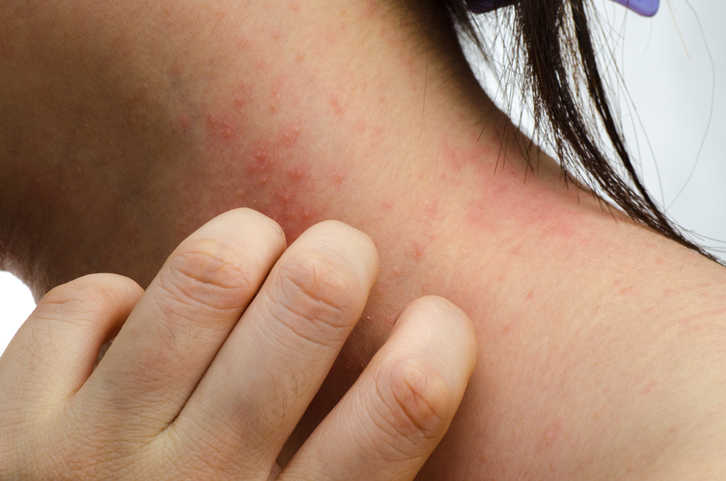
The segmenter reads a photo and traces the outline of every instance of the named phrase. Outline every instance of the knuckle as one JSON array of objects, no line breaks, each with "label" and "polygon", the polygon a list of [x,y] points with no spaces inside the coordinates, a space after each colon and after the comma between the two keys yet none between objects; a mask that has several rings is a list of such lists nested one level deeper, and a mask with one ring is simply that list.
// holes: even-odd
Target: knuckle
[{"label": "knuckle", "polygon": [[91,282],[85,282],[82,278],[74,281],[58,286],[49,291],[40,301],[33,314],[35,318],[44,319],[61,320],[67,316],[72,315],[74,320],[87,319],[94,319],[107,308],[109,302],[108,293]]},{"label": "knuckle", "polygon": [[402,437],[410,440],[414,443],[436,439],[442,436],[447,428],[454,405],[453,395],[448,384],[439,372],[431,367],[429,363],[421,357],[413,357],[395,361],[382,369],[376,380],[377,394],[382,402],[382,410],[377,413],[396,439]]},{"label": "knuckle", "polygon": [[308,331],[312,322],[317,332],[321,330],[338,332],[350,326],[357,320],[355,315],[359,304],[359,283],[350,269],[340,260],[333,256],[315,252],[311,254],[297,254],[291,257],[280,267],[276,281],[276,287],[271,294],[271,301],[276,308],[282,310],[282,315],[275,315],[291,329],[301,335]]},{"label": "knuckle", "polygon": [[227,311],[241,308],[244,298],[253,291],[253,277],[250,265],[244,254],[222,240],[205,238],[194,240],[181,247],[169,261],[165,272],[159,279],[162,288],[174,301],[204,310],[217,311]]}]

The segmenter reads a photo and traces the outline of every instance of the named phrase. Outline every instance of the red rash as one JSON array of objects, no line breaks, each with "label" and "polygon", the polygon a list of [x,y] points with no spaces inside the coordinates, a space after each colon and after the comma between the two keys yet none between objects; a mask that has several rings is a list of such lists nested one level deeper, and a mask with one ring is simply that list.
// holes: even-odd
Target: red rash
[{"label": "red rash", "polygon": [[272,114],[276,114],[280,105],[283,94],[285,91],[285,84],[288,83],[288,77],[285,75],[278,75],[272,82],[270,89],[270,95],[269,112]]},{"label": "red rash", "polygon": [[283,128],[272,142],[262,141],[257,143],[247,168],[248,178],[258,199],[264,199],[255,207],[262,212],[280,223],[288,236],[288,240],[292,241],[311,225],[324,219],[324,209],[311,200],[308,194],[316,190],[316,181],[313,176],[310,165],[305,157],[305,147],[297,145],[302,134],[299,126],[295,122]]},{"label": "red rash", "polygon": [[466,218],[469,224],[477,228],[491,232],[501,229],[508,223],[518,226],[518,230],[522,232],[530,229],[545,237],[569,241],[581,238],[575,235],[574,225],[579,225],[572,220],[583,217],[582,212],[570,207],[552,208],[556,203],[549,204],[541,199],[554,194],[533,179],[523,184],[523,173],[507,172],[503,169],[493,177],[501,182],[500,187],[481,192],[476,199],[471,200],[467,207]]},{"label": "red rash", "polygon": [[330,100],[330,105],[335,115],[339,117],[342,117],[345,112],[345,110],[340,101],[337,95],[331,95]]},{"label": "red rash", "polygon": [[415,240],[411,242],[411,247],[412,255],[413,259],[417,261],[421,261],[424,259],[426,252],[426,247],[421,240]]},{"label": "red rash", "polygon": [[[266,138],[257,140],[245,139],[244,116],[239,113],[224,113],[216,111],[206,116],[207,144],[210,150],[209,155],[221,162],[210,162],[210,168],[222,169],[230,172],[230,184],[213,186],[221,195],[217,198],[232,199],[233,205],[217,206],[227,208],[246,206],[255,209],[274,219],[283,227],[290,243],[310,226],[326,218],[327,206],[321,206],[311,198],[316,189],[342,185],[346,174],[337,170],[331,174],[329,182],[318,182],[314,176],[307,148],[306,134],[300,122],[290,122]],[[245,174],[241,180],[236,176],[240,170]]]},{"label": "red rash", "polygon": [[207,115],[206,123],[209,137],[224,140],[231,140],[236,134],[238,129],[235,118],[233,116],[219,113],[211,113]]},{"label": "red rash", "polygon": [[282,129],[282,142],[284,147],[289,148],[293,147],[298,141],[300,137],[300,128],[298,124],[294,123]]},{"label": "red rash", "polygon": [[[448,168],[440,175],[440,180],[456,186],[463,182],[473,182],[483,185],[488,184],[488,188],[477,188],[479,194],[468,202],[465,214],[469,224],[476,228],[490,232],[502,230],[505,224],[512,223],[517,226],[535,229],[543,236],[569,240],[575,238],[575,232],[571,226],[580,224],[571,222],[573,216],[581,216],[581,212],[574,208],[565,207],[565,203],[560,203],[561,209],[553,208],[558,202],[547,203],[543,199],[547,197],[559,197],[563,199],[579,195],[577,189],[573,186],[569,191],[564,187],[552,189],[549,182],[562,183],[559,179],[552,179],[550,174],[535,175],[527,171],[528,167],[520,161],[515,164],[510,158],[505,144],[499,152],[484,148],[476,139],[470,139],[467,146],[459,146],[446,142],[442,146],[440,155]],[[485,160],[495,160],[496,169],[491,168],[492,163]],[[511,158],[517,158],[515,153]]]}]

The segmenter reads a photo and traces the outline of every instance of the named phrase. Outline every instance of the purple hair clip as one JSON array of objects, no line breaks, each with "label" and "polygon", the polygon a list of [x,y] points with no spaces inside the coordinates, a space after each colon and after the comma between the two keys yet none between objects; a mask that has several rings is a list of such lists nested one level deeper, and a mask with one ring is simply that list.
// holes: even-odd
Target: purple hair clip
[{"label": "purple hair clip", "polygon": [[[657,13],[659,6],[659,0],[611,0],[620,4],[641,15],[651,17]],[[514,4],[525,0],[467,0],[469,9],[474,13],[485,13],[496,9],[502,7]]]}]

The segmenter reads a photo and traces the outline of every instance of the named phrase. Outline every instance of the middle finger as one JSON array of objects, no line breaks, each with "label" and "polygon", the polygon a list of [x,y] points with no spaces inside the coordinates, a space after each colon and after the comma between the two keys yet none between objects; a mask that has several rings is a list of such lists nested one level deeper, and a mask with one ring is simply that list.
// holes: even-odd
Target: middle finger
[{"label": "middle finger", "polygon": [[369,237],[355,229],[335,221],[327,221],[310,228],[283,255],[227,340],[172,428],[187,438],[191,436],[202,449],[182,454],[186,462],[197,456],[204,464],[217,466],[226,459],[240,459],[246,466],[266,469],[272,466],[282,446],[317,391],[348,336],[361,315],[378,273],[378,258],[376,249]]}]

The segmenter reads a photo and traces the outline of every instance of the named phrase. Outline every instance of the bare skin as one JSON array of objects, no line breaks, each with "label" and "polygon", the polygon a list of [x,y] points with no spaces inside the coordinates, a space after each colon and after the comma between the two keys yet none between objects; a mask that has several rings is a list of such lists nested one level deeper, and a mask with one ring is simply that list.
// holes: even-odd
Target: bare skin
[{"label": "bare skin", "polygon": [[[41,301],[0,358],[0,478],[7,480],[193,480],[301,481],[305,480],[398,481],[412,480],[446,430],[463,395],[475,363],[476,349],[472,325],[463,313],[443,299],[431,297],[416,300],[400,316],[393,333],[354,386],[283,470],[276,462],[278,454],[310,402],[363,309],[378,270],[376,249],[367,235],[334,220],[314,225],[287,249],[282,229],[272,220],[247,208],[219,215],[185,240],[173,253],[145,292],[131,279],[111,274],[89,275],[53,289]],[[112,343],[98,362],[101,345],[113,337]],[[458,349],[455,357],[448,351],[451,345]]]},{"label": "bare skin", "polygon": [[543,155],[533,158],[534,170],[529,170],[519,147],[526,144],[476,85],[445,22],[436,26],[426,10],[389,3],[319,0],[312,2],[128,2],[103,9],[86,0],[71,3],[15,1],[1,6],[0,99],[0,225],[6,268],[20,274],[40,296],[53,286],[88,272],[115,271],[147,285],[173,247],[210,217],[234,207],[248,206],[275,218],[293,239],[309,226],[324,219],[338,219],[369,234],[379,249],[381,272],[358,326],[280,463],[284,462],[351,384],[389,333],[393,320],[408,302],[427,293],[443,296],[460,306],[474,322],[480,349],[476,369],[460,411],[448,435],[418,477],[422,479],[704,479],[724,474],[726,374],[724,268],[607,211],[588,193],[563,185],[555,162]]}]

